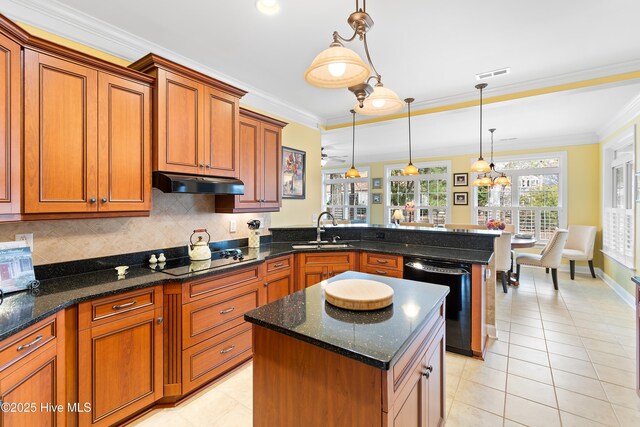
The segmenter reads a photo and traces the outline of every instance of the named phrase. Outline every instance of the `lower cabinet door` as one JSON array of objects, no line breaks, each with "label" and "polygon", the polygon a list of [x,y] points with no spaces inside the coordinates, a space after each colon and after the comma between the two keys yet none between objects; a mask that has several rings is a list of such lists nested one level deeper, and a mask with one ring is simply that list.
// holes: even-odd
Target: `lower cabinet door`
[{"label": "lower cabinet door", "polygon": [[8,372],[4,372],[0,377],[0,398],[5,406],[0,413],[0,426],[35,426],[39,427],[56,426],[64,426],[68,408],[64,393],[64,377],[61,372],[64,368],[59,361],[55,345],[51,345],[28,356],[24,364],[17,365]]},{"label": "lower cabinet door", "polygon": [[397,408],[393,420],[393,427],[421,427],[425,426],[427,409],[425,405],[426,396],[427,392],[426,379],[423,374],[423,370],[422,363],[419,363],[411,373],[410,378],[405,385],[409,392],[401,403],[395,403]]},{"label": "lower cabinet door", "polygon": [[426,356],[425,371],[429,373],[426,383],[426,399],[427,414],[426,418],[427,426],[432,427],[436,427],[444,424],[445,420],[445,386],[443,373],[444,359],[445,355],[444,348],[444,328],[441,328],[430,347]]},{"label": "lower cabinet door", "polygon": [[288,295],[293,291],[292,275],[291,274],[275,279],[269,280],[269,279],[265,282],[267,297],[267,303],[271,303]]},{"label": "lower cabinet door", "polygon": [[353,270],[353,268],[351,264],[347,263],[335,263],[337,264],[332,264],[328,266],[329,270],[329,278],[347,271]]},{"label": "lower cabinet door", "polygon": [[158,308],[80,331],[78,344],[79,352],[79,401],[91,403],[91,411],[79,413],[80,426],[94,425],[99,426],[115,424],[151,404],[162,397],[163,390],[162,377],[163,371],[162,344],[162,308]]},{"label": "lower cabinet door", "polygon": [[328,266],[307,266],[302,270],[301,279],[302,279],[300,284],[302,285],[299,290],[303,289],[307,287],[315,285],[328,278]]}]

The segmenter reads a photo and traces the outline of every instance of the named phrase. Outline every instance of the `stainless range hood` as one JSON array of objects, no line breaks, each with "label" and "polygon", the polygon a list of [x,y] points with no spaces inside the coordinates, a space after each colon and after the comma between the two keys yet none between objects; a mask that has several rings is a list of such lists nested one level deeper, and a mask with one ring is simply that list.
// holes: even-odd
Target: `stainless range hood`
[{"label": "stainless range hood", "polygon": [[240,195],[244,195],[244,185],[242,181],[232,178],[180,174],[160,172],[153,172],[153,186],[166,193],[181,193],[204,194],[217,194]]}]

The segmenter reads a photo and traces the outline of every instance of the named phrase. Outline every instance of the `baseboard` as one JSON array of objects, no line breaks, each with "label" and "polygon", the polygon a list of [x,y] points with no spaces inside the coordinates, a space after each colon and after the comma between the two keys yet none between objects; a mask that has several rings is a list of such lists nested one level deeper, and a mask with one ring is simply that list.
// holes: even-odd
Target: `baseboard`
[{"label": "baseboard", "polygon": [[621,297],[622,300],[626,302],[629,306],[635,310],[636,304],[634,297],[614,280],[600,269],[596,269],[597,276],[598,276]]},{"label": "baseboard", "polygon": [[497,339],[498,337],[497,329],[495,325],[492,325],[486,324],[486,330],[488,338]]},{"label": "baseboard", "polygon": [[[580,266],[576,265],[575,272],[577,274],[591,276],[591,274],[590,270],[588,266]],[[570,273],[570,265],[566,265],[562,264],[558,269],[559,271],[566,272]],[[596,275],[598,275],[597,272],[598,268],[595,268],[596,272]]]}]

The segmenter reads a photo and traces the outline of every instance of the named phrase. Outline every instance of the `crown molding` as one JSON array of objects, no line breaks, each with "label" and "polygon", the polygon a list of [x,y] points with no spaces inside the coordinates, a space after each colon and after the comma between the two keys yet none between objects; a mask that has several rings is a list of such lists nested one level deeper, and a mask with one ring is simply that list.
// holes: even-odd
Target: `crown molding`
[{"label": "crown molding", "polygon": [[[636,72],[640,71],[640,59],[631,61],[565,74],[506,85],[490,87],[483,91],[485,99],[510,95],[560,86],[556,91],[569,90],[578,91],[591,90],[595,87],[604,86],[618,86],[630,83],[629,79],[624,79],[614,82],[595,83],[586,87],[576,88],[570,85],[579,82],[586,82],[590,80]],[[430,100],[417,101],[412,104],[412,113],[418,114],[422,110],[430,109],[469,102],[478,101],[478,91],[474,89],[464,93]],[[330,127],[350,123],[351,115],[341,115],[327,118],[324,125]],[[388,119],[393,119],[395,115],[390,115]],[[534,93],[528,96],[538,95],[541,93]],[[380,116],[384,122],[384,116]],[[561,87],[567,85],[565,89]]]},{"label": "crown molding", "polygon": [[635,98],[630,101],[622,110],[617,113],[604,125],[597,131],[597,133],[601,141],[604,140],[615,132],[623,127],[640,115],[640,93]]},{"label": "crown molding", "polygon": [[288,103],[276,97],[214,69],[131,33],[54,0],[6,0],[3,4],[3,14],[16,21],[24,23],[127,60],[132,62],[151,52],[155,53],[180,64],[249,92],[242,100],[243,105],[254,107],[315,129],[324,124],[323,119],[299,107]]}]

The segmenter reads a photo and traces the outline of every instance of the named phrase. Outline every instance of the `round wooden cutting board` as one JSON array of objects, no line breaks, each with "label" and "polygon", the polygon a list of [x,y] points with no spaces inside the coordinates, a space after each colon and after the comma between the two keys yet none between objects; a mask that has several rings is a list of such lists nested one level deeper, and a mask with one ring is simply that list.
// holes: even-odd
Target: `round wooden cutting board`
[{"label": "round wooden cutting board", "polygon": [[361,311],[381,309],[391,305],[393,301],[393,289],[389,286],[383,283],[377,281],[362,279],[346,279],[328,283],[325,287],[325,300],[331,304],[344,309]]}]

